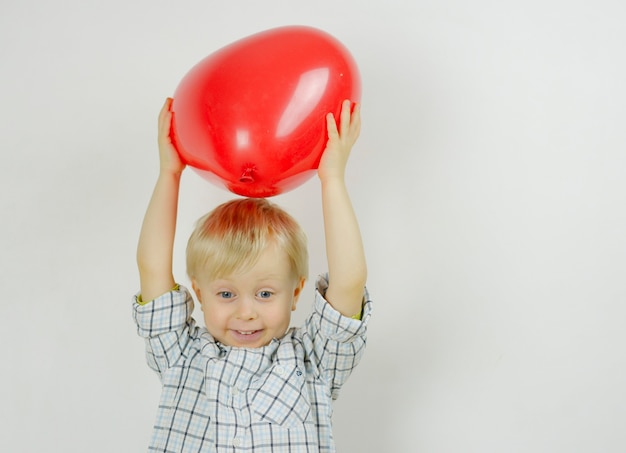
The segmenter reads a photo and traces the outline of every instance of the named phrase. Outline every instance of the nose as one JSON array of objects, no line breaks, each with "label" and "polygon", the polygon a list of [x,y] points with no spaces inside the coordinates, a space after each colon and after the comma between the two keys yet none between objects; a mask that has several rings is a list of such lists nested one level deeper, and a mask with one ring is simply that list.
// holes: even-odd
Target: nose
[{"label": "nose", "polygon": [[251,320],[256,319],[257,315],[255,307],[255,303],[254,298],[248,297],[242,297],[239,301],[236,314],[237,319],[246,320]]}]

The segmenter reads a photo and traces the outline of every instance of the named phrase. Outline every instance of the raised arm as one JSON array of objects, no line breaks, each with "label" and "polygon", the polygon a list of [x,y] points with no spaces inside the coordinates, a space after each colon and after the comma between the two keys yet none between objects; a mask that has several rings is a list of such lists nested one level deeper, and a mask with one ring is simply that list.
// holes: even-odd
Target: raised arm
[{"label": "raised arm", "polygon": [[163,106],[159,115],[158,130],[158,141],[160,164],[160,172],[144,218],[137,249],[137,261],[140,277],[141,297],[145,303],[171,290],[175,283],[172,271],[173,249],[177,215],[180,177],[185,167],[172,144],[170,137],[172,99],[168,98]]},{"label": "raised arm", "polygon": [[328,142],[319,165],[318,174],[321,182],[322,200],[329,278],[329,286],[326,293],[326,300],[339,312],[348,317],[360,314],[367,274],[366,261],[359,226],[345,183],[345,169],[351,150],[359,135],[361,123],[360,114],[360,105],[356,104],[351,114],[351,102],[347,100],[343,102],[338,128],[333,114],[327,114]]}]

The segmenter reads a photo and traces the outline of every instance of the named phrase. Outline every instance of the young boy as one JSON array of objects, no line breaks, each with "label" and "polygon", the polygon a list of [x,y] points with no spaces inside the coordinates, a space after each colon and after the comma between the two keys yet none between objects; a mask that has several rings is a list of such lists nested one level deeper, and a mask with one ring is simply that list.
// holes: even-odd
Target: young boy
[{"label": "young boy", "polygon": [[162,380],[162,394],[149,452],[335,452],[331,427],[332,401],[362,356],[371,303],[365,289],[366,263],[359,228],[345,185],[344,172],[349,155],[360,131],[360,113],[358,104],[351,115],[351,101],[343,102],[338,128],[332,113],[327,116],[328,141],[319,166],[329,275],[318,280],[313,312],[301,328],[289,329],[291,313],[295,308],[308,274],[306,238],[298,224],[281,209],[264,199],[238,199],[221,205],[200,220],[187,246],[187,270],[197,299],[202,309],[206,328],[198,327],[191,316],[194,302],[188,290],[176,284],[171,270],[180,177],[184,168],[170,140],[171,102],[168,98],[159,115],[160,172],[141,230],[137,253],[141,290],[134,300],[133,311],[139,335],[145,338],[148,364]]}]

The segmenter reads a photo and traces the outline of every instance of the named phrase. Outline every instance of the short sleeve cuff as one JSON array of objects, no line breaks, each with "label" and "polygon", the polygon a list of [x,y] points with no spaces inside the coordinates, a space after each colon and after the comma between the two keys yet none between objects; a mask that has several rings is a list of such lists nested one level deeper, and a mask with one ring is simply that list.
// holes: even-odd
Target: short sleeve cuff
[{"label": "short sleeve cuff", "polygon": [[366,334],[367,325],[371,316],[371,301],[367,289],[364,288],[362,313],[361,314],[361,319],[356,319],[345,316],[333,308],[331,304],[324,297],[329,284],[326,276],[320,276],[316,283],[316,289],[314,306],[314,310],[320,318],[320,328],[322,333],[331,340],[343,342],[350,342]]},{"label": "short sleeve cuff", "polygon": [[180,329],[186,324],[193,311],[193,299],[188,290],[184,287],[180,286],[167,293],[166,293],[147,303],[141,303],[138,295],[134,295],[133,312],[133,317],[137,325],[139,335],[143,337],[152,337],[167,332]]}]

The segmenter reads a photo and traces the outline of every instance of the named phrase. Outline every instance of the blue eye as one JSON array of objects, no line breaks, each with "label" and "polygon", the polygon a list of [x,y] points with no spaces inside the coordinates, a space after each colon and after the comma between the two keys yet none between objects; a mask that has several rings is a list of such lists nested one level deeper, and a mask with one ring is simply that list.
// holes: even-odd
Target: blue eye
[{"label": "blue eye", "polygon": [[225,299],[230,299],[233,297],[233,293],[229,291],[222,291],[218,293],[218,295],[219,297]]},{"label": "blue eye", "polygon": [[262,299],[267,299],[271,298],[273,294],[272,292],[267,290],[263,290],[258,293],[258,297]]}]

